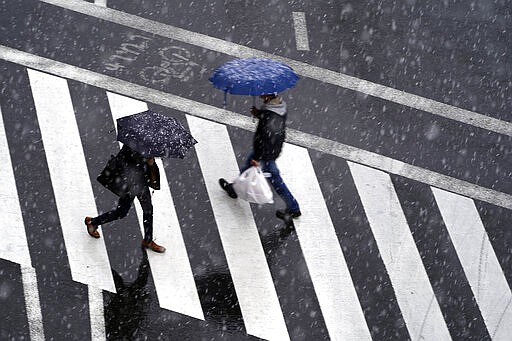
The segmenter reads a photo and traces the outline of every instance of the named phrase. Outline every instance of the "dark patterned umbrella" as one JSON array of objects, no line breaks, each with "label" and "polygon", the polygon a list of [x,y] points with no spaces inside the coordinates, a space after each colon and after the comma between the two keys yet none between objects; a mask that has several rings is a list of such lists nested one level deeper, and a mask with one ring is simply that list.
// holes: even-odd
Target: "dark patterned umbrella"
[{"label": "dark patterned umbrella", "polygon": [[184,158],[188,150],[197,142],[187,130],[175,118],[148,110],[147,111],[124,117],[117,119],[117,128],[118,126],[117,140],[128,146],[132,149],[138,152],[144,157],[161,157]]}]

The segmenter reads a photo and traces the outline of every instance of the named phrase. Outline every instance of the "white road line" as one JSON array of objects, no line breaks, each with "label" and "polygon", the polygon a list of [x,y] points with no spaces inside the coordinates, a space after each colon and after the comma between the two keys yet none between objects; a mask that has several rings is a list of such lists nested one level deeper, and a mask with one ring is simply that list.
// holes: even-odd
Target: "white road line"
[{"label": "white road line", "polygon": [[21,269],[24,293],[25,302],[29,326],[30,338],[33,341],[41,341],[45,340],[41,309],[35,269],[29,266],[20,265]]},{"label": "white road line", "polygon": [[37,284],[36,272],[32,267],[30,254],[17,190],[15,180],[4,123],[3,122],[3,115],[0,108],[0,163],[3,167],[0,167],[0,216],[4,222],[8,222],[8,228],[4,228],[2,232],[2,243],[0,243],[0,258],[5,259],[20,264],[23,285],[25,296],[25,302],[29,326],[31,340],[44,340],[44,333],[38,289]]},{"label": "white road line", "polygon": [[90,316],[91,334],[91,341],[102,341],[106,340],[105,323],[104,314],[104,310],[103,291],[100,289],[90,285],[88,287],[89,311]]},{"label": "white road line", "polygon": [[306,18],[304,12],[292,12],[293,18],[297,50],[302,50],[309,51],[309,45],[307,29]]},{"label": "white road line", "polygon": [[398,303],[412,340],[451,340],[450,335],[423,264],[389,175],[383,172],[364,166],[350,162],[348,162],[352,175],[381,255],[393,286]]},{"label": "white road line", "polygon": [[1,163],[0,172],[0,216],[4,222],[8,222],[9,226],[2,231],[2,241],[0,244],[0,258],[8,260],[26,267],[32,266],[22,214],[9,150],[1,109],[0,110],[0,165]]},{"label": "white road line", "polygon": [[[152,200],[154,211],[154,237],[158,243],[168,248],[164,254],[158,254],[148,251],[148,256],[160,306],[166,309],[196,318],[204,320],[204,316],[198,294],[184,241],[162,161],[158,158],[156,161],[160,169],[160,177],[161,189],[153,193]],[[129,115],[148,110],[147,104],[134,99],[108,92],[108,99],[114,120]],[[139,202],[135,199],[135,205],[142,234],[144,234],[142,209]]]},{"label": "white road line", "polygon": [[430,113],[436,115],[501,134],[512,136],[512,123],[500,120],[484,115],[392,88],[329,70],[310,65],[302,62],[279,56],[194,32],[161,23],[119,11],[94,5],[85,1],[71,0],[40,0],[40,1],[132,28],[180,41],[236,57],[242,58],[247,57],[260,57],[276,59],[289,65],[301,75],[307,77],[337,86],[349,89]]},{"label": "white road line", "polygon": [[29,69],[28,73],[47,160],[63,235],[73,280],[109,291],[116,292],[109,262],[103,238],[99,239],[91,238],[87,233],[83,220],[85,215],[96,215],[97,211],[84,154],[68,87],[67,80]]},{"label": "white road line", "polygon": [[[249,117],[233,112],[156,90],[59,62],[0,45],[0,58],[15,63],[62,77],[71,79],[144,101],[153,103],[227,125],[253,131],[255,126]],[[423,183],[506,208],[512,209],[512,195],[496,191],[412,165],[384,156],[347,145],[292,129],[287,129],[287,142],[329,154],[362,164]]]},{"label": "white road line", "polygon": [[438,189],[432,188],[437,203],[451,239],[456,249],[465,273],[490,334],[493,340],[510,340],[512,333],[512,294],[498,260],[490,242],[474,202],[469,198]]},{"label": "white road line", "polygon": [[230,180],[238,175],[239,171],[235,156],[226,127],[216,123],[187,115],[187,119],[192,134],[198,142],[195,147],[217,225],[245,324],[247,333],[268,340],[290,340],[272,279],[250,206],[246,201],[230,199],[219,186],[218,179],[224,177]]},{"label": "white road line", "polygon": [[290,190],[296,198],[301,208],[302,216],[295,221],[296,230],[312,281],[331,340],[371,340],[371,336],[349,271],[331,219],[307,150],[303,148],[286,143],[282,154],[277,161],[284,180]]},{"label": "white road line", "polygon": [[94,0],[94,4],[99,6],[106,7],[107,7],[107,0]]}]

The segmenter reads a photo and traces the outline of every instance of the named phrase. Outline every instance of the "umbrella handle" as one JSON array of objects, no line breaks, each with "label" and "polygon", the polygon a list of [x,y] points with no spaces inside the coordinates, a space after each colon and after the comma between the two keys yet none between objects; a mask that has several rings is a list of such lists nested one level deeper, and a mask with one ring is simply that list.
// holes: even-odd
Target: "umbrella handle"
[{"label": "umbrella handle", "polygon": [[[256,96],[252,96],[253,100],[253,106],[256,107]],[[255,119],[253,114],[252,117],[252,122],[255,123]]]},{"label": "umbrella handle", "polygon": [[226,109],[227,97],[227,90],[225,90],[224,93],[224,97],[223,108]]}]

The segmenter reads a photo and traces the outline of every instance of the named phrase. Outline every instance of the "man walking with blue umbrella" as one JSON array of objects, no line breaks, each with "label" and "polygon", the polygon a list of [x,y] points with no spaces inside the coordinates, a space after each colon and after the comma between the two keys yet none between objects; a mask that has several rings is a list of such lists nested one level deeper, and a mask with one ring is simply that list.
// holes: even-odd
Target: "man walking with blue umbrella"
[{"label": "man walking with blue umbrella", "polygon": [[[291,67],[279,61],[265,58],[243,58],[226,62],[215,70],[209,79],[215,87],[225,92],[225,99],[227,93],[239,95],[259,96],[263,101],[262,108],[251,107],[251,114],[259,119],[253,142],[253,149],[244,165],[241,169],[241,173],[252,166],[260,166],[264,172],[271,175],[269,180],[276,191],[286,204],[286,209],[277,211],[275,216],[286,221],[287,226],[293,226],[293,219],[301,215],[299,204],[289,190],[281,177],[280,173],[275,161],[280,154],[285,139],[286,103],[276,94],[294,86],[300,78]],[[238,197],[231,183],[222,178],[218,180],[221,186],[233,199]]]},{"label": "man walking with blue umbrella", "polygon": [[[253,140],[253,148],[248,157],[244,165],[240,168],[240,174],[252,166],[260,166],[263,172],[270,174],[270,182],[277,193],[283,200],[286,205],[286,209],[276,211],[276,216],[291,225],[291,219],[301,216],[300,206],[284,182],[281,176],[275,160],[279,157],[285,138],[285,127],[287,115],[286,110],[286,104],[281,97],[274,94],[266,94],[259,97],[263,100],[263,104],[259,110],[254,105],[251,109],[251,114],[259,119],[258,125]],[[218,180],[220,185],[232,199],[238,197],[232,185],[222,178]]]}]

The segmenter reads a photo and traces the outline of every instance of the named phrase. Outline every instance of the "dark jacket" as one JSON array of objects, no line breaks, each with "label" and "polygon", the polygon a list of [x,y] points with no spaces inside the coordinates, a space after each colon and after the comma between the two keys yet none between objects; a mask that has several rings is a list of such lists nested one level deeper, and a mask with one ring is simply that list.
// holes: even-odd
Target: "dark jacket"
[{"label": "dark jacket", "polygon": [[275,160],[280,155],[285,138],[285,132],[286,114],[280,115],[275,112],[268,110],[260,110],[258,114],[259,122],[254,137],[253,142],[254,160]]},{"label": "dark jacket", "polygon": [[136,196],[142,192],[146,186],[156,189],[160,189],[159,172],[156,162],[153,166],[149,166],[146,161],[142,156],[125,145],[116,156],[112,156],[107,165],[97,179],[100,183],[117,195],[119,196],[127,194]]}]

